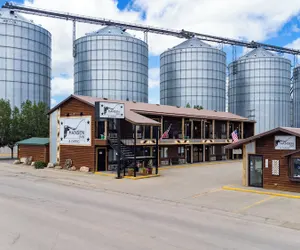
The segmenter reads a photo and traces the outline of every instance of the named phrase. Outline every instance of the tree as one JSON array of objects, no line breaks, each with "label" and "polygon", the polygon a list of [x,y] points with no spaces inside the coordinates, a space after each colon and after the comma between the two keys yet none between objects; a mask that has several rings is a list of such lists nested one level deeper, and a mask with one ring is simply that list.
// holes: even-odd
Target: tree
[{"label": "tree", "polygon": [[16,107],[15,107],[12,113],[10,121],[9,134],[8,138],[7,145],[11,150],[11,158],[13,158],[13,149],[17,142],[21,140],[22,139],[21,135],[21,131],[20,114],[19,109]]},{"label": "tree", "polygon": [[9,101],[3,100],[5,99],[0,99],[0,147],[3,147],[7,145],[8,143],[8,138],[10,131],[11,113],[11,109]]},{"label": "tree", "polygon": [[186,108],[191,108],[190,104],[188,102],[186,105]]},{"label": "tree", "polygon": [[198,105],[194,105],[194,109],[201,110],[203,109],[203,107]]},{"label": "tree", "polygon": [[32,102],[28,100],[28,101],[24,102],[21,107],[21,119],[20,117],[21,125],[22,137],[23,139],[33,137],[48,137],[49,135],[49,122],[47,114],[48,110],[48,108],[46,104],[41,102],[32,104]]}]

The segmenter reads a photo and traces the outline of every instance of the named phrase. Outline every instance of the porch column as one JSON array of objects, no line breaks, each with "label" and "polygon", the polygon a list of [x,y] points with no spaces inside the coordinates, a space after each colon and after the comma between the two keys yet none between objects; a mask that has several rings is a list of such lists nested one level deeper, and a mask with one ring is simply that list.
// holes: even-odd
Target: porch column
[{"label": "porch column", "polygon": [[108,133],[108,122],[106,119],[104,122],[104,133],[105,139],[107,139]]},{"label": "porch column", "polygon": [[192,143],[190,149],[191,159],[191,163],[193,163],[193,145]]},{"label": "porch column", "polygon": [[155,136],[156,142],[156,147],[155,145],[156,149],[156,166],[155,173],[158,174],[159,160],[159,148],[158,144],[159,138],[159,127],[156,128]]},{"label": "porch column", "polygon": [[164,132],[163,129],[163,116],[161,116],[161,125],[160,138]]},{"label": "porch column", "polygon": [[136,131],[136,125],[133,125],[134,135],[134,177],[136,177],[137,164],[136,161],[136,140],[137,136]]},{"label": "porch column", "polygon": [[182,118],[182,139],[186,138],[185,137],[185,120],[186,119]]},{"label": "porch column", "polygon": [[207,145],[203,144],[203,162],[205,162],[206,161],[205,156],[206,155],[205,152],[205,150],[206,152],[205,147]]},{"label": "porch column", "polygon": [[229,134],[230,136],[229,127],[230,129],[230,124],[229,123],[231,122],[227,121],[227,139],[230,139]]},{"label": "porch column", "polygon": [[153,126],[150,126],[150,139],[153,139]]},{"label": "porch column", "polygon": [[215,120],[213,120],[212,123],[212,139],[215,139]]},{"label": "porch column", "polygon": [[244,139],[244,122],[241,122],[241,139]]},{"label": "porch column", "polygon": [[205,121],[203,120],[201,120],[201,139],[204,139],[205,135]]},{"label": "porch column", "polygon": [[191,138],[189,139],[193,139],[194,137],[194,122],[195,121],[191,120]]}]

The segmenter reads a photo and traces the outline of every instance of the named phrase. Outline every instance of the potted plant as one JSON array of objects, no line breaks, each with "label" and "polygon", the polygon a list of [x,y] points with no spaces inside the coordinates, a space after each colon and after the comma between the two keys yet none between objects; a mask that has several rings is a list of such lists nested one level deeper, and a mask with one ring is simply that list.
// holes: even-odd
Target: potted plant
[{"label": "potted plant", "polygon": [[147,168],[147,174],[152,175],[153,172],[152,161],[151,159],[148,163]]},{"label": "potted plant", "polygon": [[134,174],[134,168],[129,168],[128,171],[128,176],[133,176]]},{"label": "potted plant", "polygon": [[147,175],[147,168],[143,167],[140,168],[140,173],[143,175]]}]

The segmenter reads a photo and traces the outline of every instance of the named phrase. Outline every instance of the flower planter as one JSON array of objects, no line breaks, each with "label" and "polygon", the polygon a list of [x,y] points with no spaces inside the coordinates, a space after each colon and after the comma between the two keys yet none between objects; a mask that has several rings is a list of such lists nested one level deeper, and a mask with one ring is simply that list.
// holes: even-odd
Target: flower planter
[{"label": "flower planter", "polygon": [[140,172],[142,176],[143,175],[147,175],[148,173],[146,168],[142,168]]},{"label": "flower planter", "polygon": [[134,169],[128,169],[128,176],[134,176]]},{"label": "flower planter", "polygon": [[147,174],[150,175],[154,174],[153,173],[153,168],[148,168],[147,170]]}]

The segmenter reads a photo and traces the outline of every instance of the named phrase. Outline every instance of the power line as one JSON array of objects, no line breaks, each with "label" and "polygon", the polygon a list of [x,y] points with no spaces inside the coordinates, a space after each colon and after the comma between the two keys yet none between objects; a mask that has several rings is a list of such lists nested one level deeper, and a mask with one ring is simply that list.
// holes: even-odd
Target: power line
[{"label": "power line", "polygon": [[284,53],[296,55],[300,55],[300,50],[298,50],[272,45],[251,41],[252,42],[247,42],[239,40],[210,35],[194,32],[183,30],[176,30],[161,28],[150,26],[130,23],[113,20],[102,18],[98,18],[63,12],[54,11],[31,7],[23,5],[12,3],[7,2],[1,7],[8,9],[13,13],[15,11],[21,13],[42,16],[66,20],[68,21],[79,22],[109,26],[119,26],[125,29],[140,31],[145,32],[149,32],[157,34],[166,35],[182,38],[188,39],[194,37],[198,37],[199,39],[211,42],[231,45],[236,46],[240,46],[250,48],[256,48],[261,47],[268,50],[280,53]]}]

